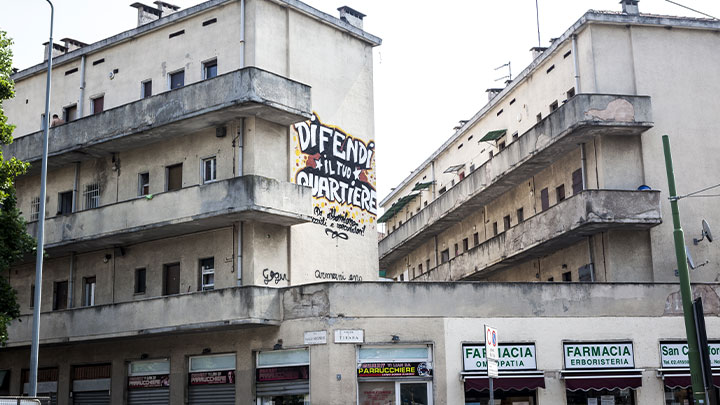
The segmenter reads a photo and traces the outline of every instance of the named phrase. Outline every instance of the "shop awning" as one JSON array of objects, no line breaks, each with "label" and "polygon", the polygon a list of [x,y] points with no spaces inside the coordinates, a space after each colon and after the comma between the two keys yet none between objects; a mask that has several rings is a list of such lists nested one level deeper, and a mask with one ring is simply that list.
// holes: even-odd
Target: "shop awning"
[{"label": "shop awning", "polygon": [[[543,372],[537,373],[520,374],[502,375],[492,381],[494,390],[500,390],[504,391],[515,390],[526,390],[524,389],[534,390],[540,388],[545,388],[545,381]],[[464,376],[464,382],[465,392],[474,391],[481,392],[489,390],[489,381],[486,375],[473,376]]]},{"label": "shop awning", "polygon": [[377,220],[379,223],[386,222],[393,216],[419,195],[419,193],[415,193],[401,198],[394,204]]},{"label": "shop awning", "polygon": [[[669,388],[691,388],[691,378],[689,369],[659,369],[658,374],[663,380],[665,386]],[[720,388],[720,369],[713,369],[713,385]]]},{"label": "shop awning", "polygon": [[615,389],[636,389],[642,386],[642,373],[643,369],[629,369],[623,370],[610,369],[606,370],[589,370],[577,371],[565,370],[561,372],[562,377],[565,381],[566,389],[570,391],[576,391],[601,390],[606,389],[610,390]]},{"label": "shop awning", "polygon": [[420,191],[428,188],[434,183],[432,182],[424,182],[420,183],[416,183],[412,191]]},{"label": "shop awning", "polygon": [[497,130],[489,131],[482,139],[481,137],[480,142],[489,141],[494,141],[500,138],[507,133],[507,129],[499,129],[501,130]]}]

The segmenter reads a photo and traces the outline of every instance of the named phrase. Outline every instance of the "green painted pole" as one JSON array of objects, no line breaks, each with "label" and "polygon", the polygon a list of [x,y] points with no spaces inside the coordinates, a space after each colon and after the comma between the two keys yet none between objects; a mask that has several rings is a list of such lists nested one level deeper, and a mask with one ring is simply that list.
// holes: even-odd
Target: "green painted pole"
[{"label": "green painted pole", "polygon": [[668,181],[671,208],[672,212],[674,232],[673,231],[681,293],[687,340],[689,351],[688,355],[690,367],[693,396],[695,404],[705,404],[705,393],[694,317],[692,301],[692,294],[685,247],[684,234],[680,224],[679,213],[672,160],[668,134],[662,137]]}]

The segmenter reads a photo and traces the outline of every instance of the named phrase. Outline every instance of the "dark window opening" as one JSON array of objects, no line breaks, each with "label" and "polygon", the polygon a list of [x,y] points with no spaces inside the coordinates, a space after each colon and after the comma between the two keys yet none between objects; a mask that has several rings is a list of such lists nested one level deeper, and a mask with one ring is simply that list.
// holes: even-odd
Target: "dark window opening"
[{"label": "dark window opening", "polygon": [[524,221],[524,212],[523,208],[518,208],[516,212],[517,216],[518,223],[520,223]]},{"label": "dark window opening", "polygon": [[498,235],[498,224],[499,223],[495,222],[493,224],[493,235],[496,236]]},{"label": "dark window opening", "polygon": [[479,233],[477,232],[473,234],[473,244],[474,246],[478,246],[479,244]]},{"label": "dark window opening", "polygon": [[150,194],[149,193],[149,173],[145,172],[147,173],[140,173],[138,176],[138,196],[142,196]]},{"label": "dark window opening", "polygon": [[142,98],[147,98],[152,96],[152,80],[149,80],[142,82],[142,95],[141,93]]},{"label": "dark window opening", "polygon": [[514,97],[509,103],[509,105],[513,105],[516,101],[516,100]]},{"label": "dark window opening", "polygon": [[537,121],[538,122],[542,121],[542,113],[538,113],[536,117]]},{"label": "dark window opening", "polygon": [[576,169],[572,174],[572,189],[573,195],[577,194],[583,190],[583,186],[582,169]]},{"label": "dark window opening", "polygon": [[558,203],[562,201],[566,198],[564,185],[561,185],[556,188],[556,192],[557,202]]},{"label": "dark window opening", "polygon": [[467,140],[469,141],[473,139],[474,135],[470,135]]},{"label": "dark window opening", "polygon": [[180,291],[180,263],[175,263],[173,264],[168,264],[164,265],[163,278],[163,295],[169,295],[178,294]]},{"label": "dark window opening", "polygon": [[554,282],[554,277],[550,277],[546,280],[549,282]]},{"label": "dark window opening", "polygon": [[135,270],[135,286],[134,290],[135,294],[142,294],[146,292],[146,268],[139,268]]},{"label": "dark window opening", "polygon": [[217,59],[203,63],[203,77],[204,79],[208,79],[213,78],[217,76]]},{"label": "dark window opening", "polygon": [[67,122],[73,121],[77,119],[77,105],[73,105],[63,108],[63,119],[66,123]]},{"label": "dark window opening", "polygon": [[184,30],[180,30],[173,33],[169,34],[169,38],[173,38],[184,34],[185,32]]},{"label": "dark window opening", "polygon": [[562,273],[562,281],[567,282],[571,282],[572,280],[572,276],[571,272],[566,272]]},{"label": "dark window opening", "polygon": [[504,141],[499,143],[499,149],[500,151],[504,150],[506,146],[506,142]]},{"label": "dark window opening", "polygon": [[512,139],[515,140],[519,137],[519,133],[517,131],[512,134]]},{"label": "dark window opening", "polygon": [[494,153],[493,151],[489,151],[489,158],[493,158],[494,154]]},{"label": "dark window opening", "polygon": [[439,189],[439,194],[442,194],[446,192],[446,187],[443,187]]},{"label": "dark window opening", "polygon": [[548,74],[552,71],[554,70],[555,66],[556,65],[551,65],[546,71],[547,75]]},{"label": "dark window opening", "polygon": [[166,167],[167,185],[166,190],[171,191],[180,190],[182,187],[182,163],[174,165],[168,166]]},{"label": "dark window opening", "polygon": [[53,290],[53,310],[60,310],[67,309],[68,303],[68,281],[62,281],[60,282],[55,282]]},{"label": "dark window opening", "polygon": [[454,256],[457,257],[460,253],[459,249],[459,245],[460,244],[456,243],[454,245]]},{"label": "dark window opening", "polygon": [[95,304],[96,280],[96,276],[86,277],[83,280],[83,306],[94,306]]},{"label": "dark window opening", "polygon": [[31,285],[31,287],[30,302],[29,307],[32,308],[34,307],[35,293],[35,285]]},{"label": "dark window opening", "polygon": [[450,257],[449,256],[449,249],[446,249],[441,252],[441,263],[445,263],[449,261]]},{"label": "dark window opening", "polygon": [[569,99],[575,96],[576,93],[575,88],[571,88],[571,89],[567,91],[566,95],[567,99]]},{"label": "dark window opening", "polygon": [[504,111],[505,110],[501,109],[496,113],[496,117],[497,116],[501,115]]},{"label": "dark window opening", "polygon": [[418,270],[420,275],[424,274],[423,273],[423,264],[421,263],[419,264],[418,265]]},{"label": "dark window opening", "polygon": [[466,252],[469,250],[469,240],[468,238],[464,238],[462,242],[463,244],[463,251]]},{"label": "dark window opening", "polygon": [[461,144],[458,145],[457,149],[461,149],[463,146],[462,142]]},{"label": "dark window opening", "polygon": [[206,258],[200,260],[200,291],[213,290],[214,288],[214,258]]},{"label": "dark window opening", "polygon": [[463,180],[465,177],[465,172],[463,171],[464,172],[460,172],[459,175],[459,180]]},{"label": "dark window opening", "polygon": [[217,18],[214,18],[207,20],[202,23],[202,26],[207,26],[213,24],[217,22]]},{"label": "dark window opening", "polygon": [[550,111],[552,112],[558,109],[559,105],[557,100],[550,104]]},{"label": "dark window opening", "polygon": [[103,57],[102,59],[99,59],[92,62],[93,66],[106,62],[105,61]]},{"label": "dark window opening", "polygon": [[67,192],[62,192],[58,194],[58,206],[57,215],[64,215],[72,213],[73,197],[73,191],[65,191]]},{"label": "dark window opening", "polygon": [[571,55],[572,51],[573,50],[569,50],[562,56],[565,58],[569,57]]},{"label": "dark window opening", "polygon": [[68,70],[63,73],[67,76],[71,74],[76,73],[78,70],[78,68],[75,68]]},{"label": "dark window opening", "polygon": [[104,96],[98,96],[100,97],[93,98],[92,101],[92,114],[98,114],[103,112],[104,110]]},{"label": "dark window opening", "polygon": [[593,265],[591,264],[587,264],[578,268],[578,278],[580,282],[592,282],[592,273]]},{"label": "dark window opening", "polygon": [[183,70],[170,74],[170,88],[171,90],[179,88],[184,86],[184,70]]},{"label": "dark window opening", "polygon": [[541,190],[541,210],[544,211],[548,209],[549,207],[549,197],[548,188],[545,188]]},{"label": "dark window opening", "polygon": [[430,268],[430,261],[428,258],[426,261],[426,270],[428,270],[429,272]]},{"label": "dark window opening", "polygon": [[507,231],[511,226],[511,217],[508,215],[503,218],[504,227],[504,231]]}]

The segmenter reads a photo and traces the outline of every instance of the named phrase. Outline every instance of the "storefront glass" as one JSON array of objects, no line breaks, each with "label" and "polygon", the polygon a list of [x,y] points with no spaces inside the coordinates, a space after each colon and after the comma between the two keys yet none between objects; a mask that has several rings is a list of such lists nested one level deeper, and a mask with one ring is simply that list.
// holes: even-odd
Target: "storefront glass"
[{"label": "storefront glass", "polygon": [[567,392],[567,405],[635,405],[634,394],[633,390],[629,389],[616,389],[612,390],[604,389],[602,390],[595,390],[583,391]]},{"label": "storefront glass", "polygon": [[292,349],[290,350],[278,350],[258,352],[256,359],[256,392],[258,405],[310,405],[309,392],[309,349]]},{"label": "storefront glass", "polygon": [[[689,388],[670,388],[666,386],[665,389],[665,405],[694,405],[694,400],[692,394],[692,390]],[[715,394],[716,398],[720,398],[720,390],[716,386],[715,390]]]},{"label": "storefront glass", "polygon": [[358,379],[358,403],[362,405],[432,405],[432,352],[430,346],[394,346],[392,347],[361,347],[358,351],[358,363],[357,367]]},{"label": "storefront glass", "polygon": [[[535,390],[512,390],[510,391],[495,391],[494,395],[495,405],[537,405]],[[489,392],[474,392],[473,391],[465,393],[465,405],[489,405]]]},{"label": "storefront glass", "polygon": [[359,405],[427,405],[431,404],[431,384],[426,382],[360,382],[358,386]]}]

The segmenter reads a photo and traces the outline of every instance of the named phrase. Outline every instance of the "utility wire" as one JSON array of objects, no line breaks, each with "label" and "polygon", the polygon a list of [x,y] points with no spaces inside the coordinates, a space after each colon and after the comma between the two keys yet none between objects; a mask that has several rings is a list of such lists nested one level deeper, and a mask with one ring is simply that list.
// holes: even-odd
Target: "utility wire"
[{"label": "utility wire", "polygon": [[681,7],[689,10],[694,12],[711,18],[716,20],[720,20],[718,18],[700,11],[689,7],[678,3],[674,1],[670,0],[665,0],[668,2]]},{"label": "utility wire", "polygon": [[695,195],[715,188],[716,188],[720,187],[720,184],[719,184],[711,186],[702,189],[685,195],[677,196],[676,199],[679,199],[693,196],[698,197],[707,197],[720,196],[720,195],[703,195],[697,196]]}]

